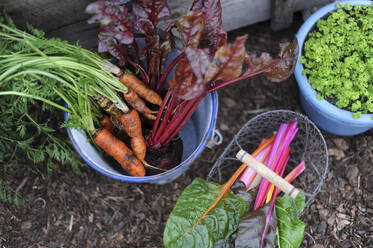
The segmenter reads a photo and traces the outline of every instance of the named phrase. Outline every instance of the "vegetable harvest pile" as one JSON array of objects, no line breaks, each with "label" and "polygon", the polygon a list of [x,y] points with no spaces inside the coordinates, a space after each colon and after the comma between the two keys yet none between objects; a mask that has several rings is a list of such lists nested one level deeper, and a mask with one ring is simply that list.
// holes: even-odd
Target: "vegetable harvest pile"
[{"label": "vegetable harvest pile", "polygon": [[[0,26],[0,96],[8,101],[24,104],[26,116],[40,132],[54,138],[47,130],[49,121],[39,123],[28,115],[27,107],[51,111],[53,107],[69,113],[68,120],[61,126],[70,127],[85,131],[88,138],[114,159],[132,176],[147,176],[146,168],[152,168],[159,173],[179,164],[166,156],[171,156],[167,149],[177,137],[180,130],[189,119],[202,99],[208,93],[247,78],[261,74],[276,83],[288,78],[294,70],[298,47],[296,41],[291,44],[280,44],[280,51],[277,57],[273,59],[266,52],[259,56],[246,52],[245,43],[247,36],[238,37],[231,45],[227,40],[227,35],[222,26],[220,0],[195,0],[190,10],[177,21],[169,25],[163,36],[159,35],[157,25],[161,20],[170,16],[166,0],[138,1],[116,1],[96,1],[87,7],[87,12],[94,14],[89,22],[100,22],[98,52],[109,52],[116,60],[116,65],[85,49],[57,39],[47,39],[43,37],[43,32],[29,27],[31,34],[17,29],[8,18],[4,17]],[[171,50],[175,48],[177,37],[181,37],[181,49],[179,54],[166,68],[165,63]],[[161,159],[157,160],[149,159],[148,151],[156,151]],[[29,127],[21,127],[20,134],[27,133]],[[174,70],[173,77],[165,84],[167,78]],[[12,114],[5,111],[3,115]],[[140,40],[133,38],[139,36]]]},{"label": "vegetable harvest pile", "polygon": [[[175,207],[168,218],[163,239],[165,247],[253,247],[287,247],[296,248],[300,246],[303,239],[305,224],[298,217],[305,207],[305,195],[302,193],[297,196],[294,201],[287,195],[277,197],[281,191],[246,165],[242,164],[224,185],[220,185],[197,178],[186,188],[177,201]],[[268,139],[263,139],[256,150],[251,155],[277,174],[282,177],[290,157],[290,144],[297,131],[297,121],[293,120],[289,123],[280,125],[278,132]],[[305,170],[305,164],[304,160],[290,171],[284,179],[290,183]]]}]

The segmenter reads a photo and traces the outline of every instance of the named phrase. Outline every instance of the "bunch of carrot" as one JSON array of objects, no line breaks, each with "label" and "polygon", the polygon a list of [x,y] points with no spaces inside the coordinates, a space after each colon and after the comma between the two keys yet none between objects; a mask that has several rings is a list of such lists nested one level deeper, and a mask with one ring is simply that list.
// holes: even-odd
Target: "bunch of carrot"
[{"label": "bunch of carrot", "polygon": [[[0,86],[17,77],[32,77],[38,79],[38,87],[48,87],[55,92],[61,99],[51,99],[46,95],[42,95],[36,90],[29,91],[23,90],[1,91],[0,95],[15,95],[44,102],[69,113],[68,121],[65,126],[81,129],[85,130],[95,143],[111,156],[132,176],[145,176],[145,166],[150,166],[145,162],[146,150],[146,142],[142,132],[142,127],[139,112],[146,118],[154,120],[156,111],[150,110],[146,105],[144,100],[160,106],[162,100],[159,95],[139,81],[134,75],[125,73],[115,66],[108,62],[103,60],[95,54],[78,46],[71,45],[57,39],[48,39],[24,32],[11,25],[0,23],[0,40],[4,45],[19,43],[25,47],[24,51],[14,54],[2,54],[0,60]],[[111,120],[113,118],[118,119],[130,139],[131,149],[121,140],[114,136],[114,126]],[[103,114],[99,106],[112,116],[110,117]],[[119,78],[112,74],[112,70],[116,70],[116,74]],[[68,107],[63,106],[63,102],[67,103]],[[52,80],[53,86],[49,85]]]}]

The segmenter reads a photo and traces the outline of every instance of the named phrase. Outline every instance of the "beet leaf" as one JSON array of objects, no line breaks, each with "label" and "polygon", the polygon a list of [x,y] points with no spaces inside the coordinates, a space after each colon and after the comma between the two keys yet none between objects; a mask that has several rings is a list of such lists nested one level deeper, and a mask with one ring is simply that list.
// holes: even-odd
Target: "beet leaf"
[{"label": "beet leaf", "polygon": [[86,13],[95,14],[87,21],[90,23],[98,23],[101,25],[98,36],[98,44],[99,52],[108,52],[117,59],[124,65],[124,56],[125,55],[121,54],[119,46],[122,44],[129,44],[133,43],[134,39],[133,27],[134,23],[130,19],[131,15],[129,12],[127,7],[123,6],[118,6],[111,2],[107,1],[98,1],[88,5],[86,9]]},{"label": "beet leaf", "polygon": [[205,75],[204,80],[206,82],[227,81],[234,79],[240,76],[242,72],[242,64],[243,64],[246,52],[245,47],[245,43],[248,35],[243,35],[245,36],[238,37],[232,45],[226,43],[217,50],[214,57],[212,62],[209,66]]},{"label": "beet leaf", "polygon": [[178,64],[175,69],[174,76],[171,80],[168,81],[173,93],[177,96],[182,99],[188,100],[193,98],[197,96],[203,92],[203,84],[198,83],[198,80],[193,71],[191,64],[187,58],[183,58]]},{"label": "beet leaf", "polygon": [[222,25],[222,11],[221,4],[219,0],[195,0],[192,5],[191,10],[195,10],[197,9],[202,11],[204,18],[203,25],[204,23],[204,29],[201,38],[199,47],[203,49],[208,47],[209,54],[210,56],[215,54],[216,50],[222,46],[226,43],[227,37],[226,33]]},{"label": "beet leaf", "polygon": [[196,9],[191,11],[190,11],[185,15],[177,21],[174,24],[182,40],[184,51],[187,47],[191,47],[196,49],[199,45],[200,40],[203,30],[204,30],[203,15],[202,11],[200,9]]},{"label": "beet leaf", "polygon": [[133,5],[133,11],[137,17],[137,18],[142,19],[146,19],[150,21],[155,28],[161,19],[169,18],[171,14],[169,9],[168,7],[167,0],[141,0],[139,4],[135,3]]}]

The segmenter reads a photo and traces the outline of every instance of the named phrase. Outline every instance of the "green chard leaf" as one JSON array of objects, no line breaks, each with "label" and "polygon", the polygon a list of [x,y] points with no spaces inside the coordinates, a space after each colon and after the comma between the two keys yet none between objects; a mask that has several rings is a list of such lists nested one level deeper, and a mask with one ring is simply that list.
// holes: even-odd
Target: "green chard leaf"
[{"label": "green chard leaf", "polygon": [[230,239],[231,235],[236,231],[240,217],[244,212],[246,208],[245,201],[231,193],[228,192],[225,197],[217,205],[193,230],[192,227],[203,214],[214,202],[218,196],[222,186],[218,184],[206,181],[197,177],[183,192],[177,201],[175,206],[168,219],[164,233],[163,240],[165,248],[174,247],[181,247],[185,248],[190,247],[202,247],[207,248],[212,247],[216,244]]},{"label": "green chard leaf", "polygon": [[287,195],[285,195],[276,199],[275,207],[276,213],[278,220],[278,227],[276,240],[276,244],[281,248],[296,248],[300,247],[303,239],[305,227],[305,223],[297,218],[297,212],[300,213],[302,212],[305,206],[305,197],[303,194],[299,194],[295,200],[297,211],[294,207],[292,199]]}]

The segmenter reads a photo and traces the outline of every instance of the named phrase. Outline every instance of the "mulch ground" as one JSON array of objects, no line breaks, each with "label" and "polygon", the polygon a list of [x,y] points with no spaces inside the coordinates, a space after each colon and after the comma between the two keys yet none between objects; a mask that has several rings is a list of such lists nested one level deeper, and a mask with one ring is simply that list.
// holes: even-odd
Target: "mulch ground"
[{"label": "mulch ground", "polygon": [[[106,178],[88,167],[82,169],[82,175],[76,175],[67,167],[62,167],[48,180],[38,171],[44,171],[40,166],[30,164],[14,168],[8,168],[8,183],[22,194],[28,203],[19,205],[0,203],[0,248],[24,247],[162,247],[163,230],[168,216],[182,190],[196,177],[206,177],[214,162],[234,135],[244,123],[257,114],[273,109],[287,109],[302,112],[298,99],[298,90],[294,77],[281,84],[270,83],[264,77],[257,77],[226,88],[219,91],[219,111],[217,125],[224,137],[224,143],[212,150],[206,149],[203,153],[193,164],[187,173],[168,185],[136,184],[123,183]],[[302,247],[320,248],[325,247],[373,247],[373,185],[370,180],[373,176],[373,131],[352,137],[338,137],[322,132],[327,142],[329,153],[329,172],[322,188],[315,200],[306,211],[303,219],[307,224],[305,236]],[[280,32],[271,32],[267,22],[254,25],[229,33],[230,38],[244,34],[249,34],[248,48],[253,51],[275,51],[277,42],[284,39],[291,40],[299,27],[299,20],[291,28]]]}]

